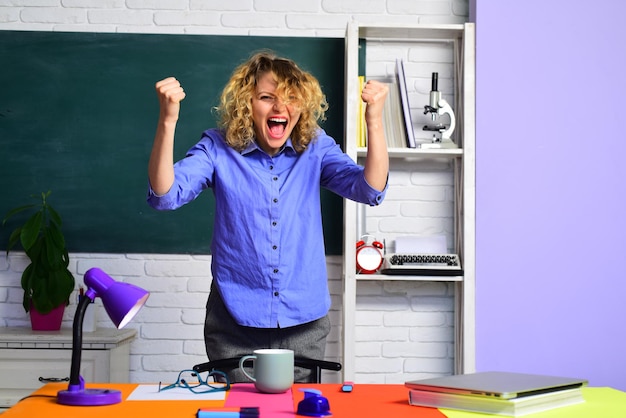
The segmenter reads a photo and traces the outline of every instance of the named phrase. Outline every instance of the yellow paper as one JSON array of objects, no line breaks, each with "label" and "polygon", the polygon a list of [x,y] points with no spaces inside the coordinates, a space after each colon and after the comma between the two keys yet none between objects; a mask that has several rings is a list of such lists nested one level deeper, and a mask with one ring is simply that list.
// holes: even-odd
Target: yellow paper
[{"label": "yellow paper", "polygon": [[[524,418],[622,418],[626,417],[626,393],[610,388],[584,387],[582,391],[585,402],[579,404],[556,408],[554,409],[533,414],[523,415]],[[447,409],[439,409],[447,418],[458,418],[499,417],[503,415],[484,414]]]}]

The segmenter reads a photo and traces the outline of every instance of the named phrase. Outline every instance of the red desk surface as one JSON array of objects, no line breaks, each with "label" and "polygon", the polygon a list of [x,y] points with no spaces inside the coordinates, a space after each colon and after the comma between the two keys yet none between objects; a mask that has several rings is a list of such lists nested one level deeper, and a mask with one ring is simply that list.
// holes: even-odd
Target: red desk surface
[{"label": "red desk surface", "polygon": [[[81,407],[60,405],[56,403],[56,393],[67,388],[67,384],[50,383],[35,392],[32,397],[23,400],[2,414],[2,418],[35,418],[39,417],[64,418],[123,418],[130,417],[153,418],[195,418],[198,409],[204,407],[217,407],[224,406],[225,401],[208,401],[204,400],[194,401],[125,401],[138,384],[86,384],[87,388],[91,387],[115,389],[122,391],[123,402],[114,405]],[[322,391],[323,396],[328,397],[333,418],[350,417],[369,418],[394,417],[446,418],[443,414],[436,409],[408,405],[408,393],[404,385],[388,385],[356,384],[352,392],[347,393],[341,392],[341,384],[295,384],[292,391],[293,411],[297,409],[297,404],[304,396],[300,388],[314,388]],[[236,405],[257,406],[249,402],[262,401],[261,410],[261,418],[269,418],[291,416],[296,417],[295,412],[283,410],[273,412],[272,407],[272,397],[278,395],[262,395],[255,392],[250,384],[235,384],[227,396],[226,404],[230,406]]]}]

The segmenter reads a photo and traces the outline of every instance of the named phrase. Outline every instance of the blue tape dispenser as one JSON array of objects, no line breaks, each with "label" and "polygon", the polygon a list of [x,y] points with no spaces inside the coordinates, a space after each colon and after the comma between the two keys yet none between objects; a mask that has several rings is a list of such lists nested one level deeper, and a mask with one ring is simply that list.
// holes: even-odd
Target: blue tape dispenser
[{"label": "blue tape dispenser", "polygon": [[328,399],[321,395],[321,391],[314,389],[300,389],[300,391],[304,392],[304,399],[298,403],[297,414],[312,417],[327,417],[332,415],[329,404]]}]

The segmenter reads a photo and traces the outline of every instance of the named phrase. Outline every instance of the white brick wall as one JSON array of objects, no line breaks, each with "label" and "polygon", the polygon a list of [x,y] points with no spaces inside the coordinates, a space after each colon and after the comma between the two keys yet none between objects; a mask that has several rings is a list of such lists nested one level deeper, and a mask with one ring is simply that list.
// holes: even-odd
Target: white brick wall
[{"label": "white brick wall", "polygon": [[[398,23],[462,23],[468,20],[468,0],[232,0],[228,1],[200,0],[0,0],[0,30],[20,30],[250,35],[343,37],[347,21]],[[133,283],[152,291],[148,303],[129,326],[138,329],[138,338],[131,344],[131,381],[136,382],[168,381],[178,370],[206,360],[203,339],[204,308],[210,285],[210,256],[125,254],[82,254],[71,254],[71,268],[80,284],[84,272],[91,267],[98,266],[117,279]],[[408,379],[451,373],[453,368],[454,318],[453,310],[454,286],[444,283],[370,282],[358,284],[356,382],[378,382],[401,383]],[[401,233],[444,233],[452,240],[452,180],[451,167],[434,162],[429,167],[408,165],[391,173],[389,197],[382,206],[368,210],[367,230],[375,233],[380,240]],[[0,257],[0,326],[30,326],[21,304],[20,274],[28,263],[23,253],[13,253],[8,258]],[[327,261],[332,299],[331,318],[333,325],[327,347],[327,359],[339,360],[341,349],[341,256],[328,256]],[[421,103],[431,86],[425,77],[417,77],[413,84],[415,88],[410,97],[413,102]],[[379,68],[373,65],[371,70],[389,74],[391,63],[381,55]],[[99,327],[112,327],[102,308],[97,306]],[[70,327],[75,305],[66,310],[63,327]],[[434,51],[428,54],[432,62],[446,61]],[[450,86],[440,85],[444,95],[452,94]],[[326,381],[340,380],[338,375],[326,375]]]},{"label": "white brick wall", "polygon": [[43,30],[66,31],[212,34],[343,37],[347,20],[354,19],[365,22],[414,23],[461,23],[468,20],[468,0],[235,0],[225,1],[209,0],[0,0],[0,30]]}]

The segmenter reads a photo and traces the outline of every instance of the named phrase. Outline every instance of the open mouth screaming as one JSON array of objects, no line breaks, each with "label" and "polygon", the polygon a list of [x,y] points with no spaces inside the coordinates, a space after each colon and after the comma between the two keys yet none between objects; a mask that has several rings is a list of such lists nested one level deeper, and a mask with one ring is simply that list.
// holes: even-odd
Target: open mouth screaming
[{"label": "open mouth screaming", "polygon": [[282,117],[273,117],[268,120],[268,124],[269,132],[270,136],[275,139],[279,139],[283,137],[288,123],[287,119]]}]

